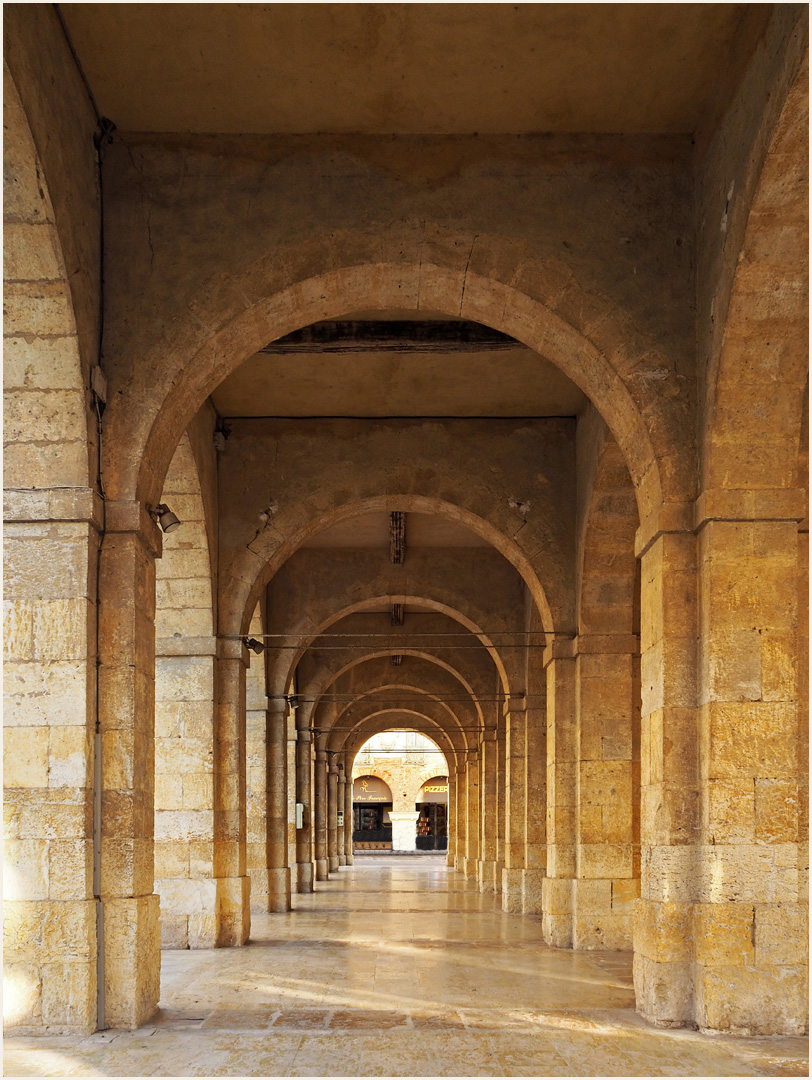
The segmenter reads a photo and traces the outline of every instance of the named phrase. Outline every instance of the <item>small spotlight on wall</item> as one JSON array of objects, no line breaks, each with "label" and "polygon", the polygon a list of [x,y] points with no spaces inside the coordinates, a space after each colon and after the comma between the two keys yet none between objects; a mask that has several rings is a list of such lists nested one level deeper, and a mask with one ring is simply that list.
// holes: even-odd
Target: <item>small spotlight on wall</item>
[{"label": "small spotlight on wall", "polygon": [[266,647],[263,643],[254,638],[245,639],[245,646],[251,651],[257,654],[260,654],[264,652]]},{"label": "small spotlight on wall", "polygon": [[155,509],[149,511],[153,517],[158,523],[165,534],[168,534],[180,527],[181,523],[177,517],[169,508],[166,504],[159,504]]}]

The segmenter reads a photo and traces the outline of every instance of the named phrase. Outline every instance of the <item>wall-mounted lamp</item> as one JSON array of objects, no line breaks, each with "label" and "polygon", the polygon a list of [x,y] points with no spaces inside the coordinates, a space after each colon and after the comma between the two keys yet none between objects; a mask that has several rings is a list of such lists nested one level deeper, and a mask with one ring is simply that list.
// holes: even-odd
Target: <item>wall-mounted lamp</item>
[{"label": "wall-mounted lamp", "polygon": [[169,508],[166,504],[160,504],[153,510],[148,511],[157,522],[165,534],[171,533],[181,526],[181,522],[177,517]]},{"label": "wall-mounted lamp", "polygon": [[264,652],[266,647],[263,643],[258,640],[253,638],[245,639],[245,645],[248,649],[256,654],[260,654]]}]

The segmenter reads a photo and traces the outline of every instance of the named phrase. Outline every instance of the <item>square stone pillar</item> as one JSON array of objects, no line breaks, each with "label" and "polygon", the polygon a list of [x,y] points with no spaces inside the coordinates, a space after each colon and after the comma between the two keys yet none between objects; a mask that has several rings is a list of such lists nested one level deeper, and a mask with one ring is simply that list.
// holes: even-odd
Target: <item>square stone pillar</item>
[{"label": "square stone pillar", "polygon": [[448,792],[447,825],[448,835],[448,843],[446,857],[446,865],[454,868],[457,841],[456,832],[456,808],[457,804],[456,775],[450,761],[449,763]]},{"label": "square stone pillar", "polygon": [[4,706],[3,727],[4,783],[4,1028],[23,1034],[89,1034],[97,1024],[97,907],[93,860],[96,596],[98,546],[102,523],[102,501],[90,489],[49,490],[4,491]]},{"label": "square stone pillar", "polygon": [[575,801],[576,793],[576,754],[575,665],[572,639],[557,638],[544,650],[547,680],[547,876],[543,882],[543,929],[545,940],[556,947],[572,947],[572,921],[573,885],[576,867]]},{"label": "square stone pillar", "polygon": [[315,850],[316,880],[329,880],[329,873],[327,838],[328,797],[327,766],[327,755],[325,750],[317,749],[315,753],[314,771],[315,807],[314,846]]},{"label": "square stone pillar", "polygon": [[525,867],[522,872],[522,913],[527,914],[543,914],[543,883],[546,876],[547,858],[546,831],[546,687],[540,701],[533,695],[533,707],[528,709],[526,715],[526,741],[525,786],[526,796]]},{"label": "square stone pillar", "polygon": [[699,726],[701,755],[701,845],[694,917],[696,1022],[700,1028],[762,1035],[803,1033],[807,1022],[808,919],[805,894],[799,892],[799,860],[798,573],[798,520],[730,520],[734,493],[710,493],[699,503],[706,511],[699,528],[700,638]]},{"label": "square stone pillar", "polygon": [[505,866],[505,845],[506,841],[505,830],[506,804],[506,733],[505,716],[502,708],[498,706],[496,712],[497,754],[497,769],[496,773],[497,787],[496,857],[495,874],[497,892],[501,893],[503,885],[503,873]]},{"label": "square stone pillar", "polygon": [[338,765],[335,760],[335,756],[331,752],[328,756],[327,795],[327,840],[328,872],[336,872],[339,867],[337,833],[338,787]]},{"label": "square stone pillar", "polygon": [[267,768],[268,772],[267,791],[267,849],[269,894],[268,899],[268,911],[283,912],[291,910],[291,888],[290,869],[288,865],[288,783],[287,768],[288,746],[288,713],[286,702],[273,697],[269,702],[268,719]]},{"label": "square stone pillar", "polygon": [[455,786],[456,798],[455,802],[456,812],[456,843],[454,857],[454,869],[464,873],[465,863],[465,855],[467,847],[467,831],[468,827],[467,808],[467,771],[465,762],[461,754],[456,770],[456,781]]},{"label": "square stone pillar", "polygon": [[104,961],[104,1018],[108,1027],[132,1029],[146,1022],[156,1010],[160,992],[159,898],[154,893],[154,784],[155,558],[160,552],[160,533],[146,511],[137,503],[109,503],[106,509],[106,531],[100,554],[99,657],[99,726],[101,741],[100,894],[103,906]]},{"label": "square stone pillar", "polygon": [[[155,783],[155,889],[160,895],[162,949],[214,948],[218,939],[217,888],[214,876],[213,707],[216,643],[214,638],[159,638],[156,662]],[[191,655],[182,652],[194,645],[200,651]]]},{"label": "square stone pillar", "polygon": [[297,732],[296,755],[296,787],[295,794],[296,802],[303,805],[302,826],[296,830],[296,889],[298,893],[311,893],[314,887],[313,864],[313,848],[312,825],[313,819],[311,777],[311,756],[312,748],[311,733],[309,729],[298,728]]},{"label": "square stone pillar", "polygon": [[218,924],[217,944],[221,947],[244,945],[250,935],[250,879],[247,874],[246,853],[246,765],[245,758],[246,736],[246,674],[248,654],[241,640],[219,639],[216,674],[214,798],[214,871],[217,882]]},{"label": "square stone pillar", "polygon": [[659,533],[641,553],[641,897],[635,904],[634,937],[634,979],[638,1011],[651,1022],[664,1026],[681,1026],[693,1022],[693,909],[698,832],[699,747],[696,720],[696,537],[690,532]]},{"label": "square stone pillar", "polygon": [[[269,896],[267,838],[268,833],[267,814],[268,752],[267,742],[268,726],[268,698],[266,692],[266,663],[265,654],[248,653],[248,667],[246,671],[246,871],[251,881],[250,899],[252,912],[267,913]],[[249,630],[252,636],[261,636],[264,630],[259,604]]]},{"label": "square stone pillar", "polygon": [[479,857],[479,812],[480,808],[479,787],[479,753],[468,753],[466,767],[466,840],[465,857],[463,869],[466,878],[476,880],[477,868]]},{"label": "square stone pillar", "polygon": [[577,949],[632,949],[634,902],[639,895],[639,785],[636,781],[639,762],[633,731],[639,723],[638,639],[625,634],[580,635],[576,642],[577,774],[577,878],[574,897],[573,946]]},{"label": "square stone pillar", "polygon": [[343,762],[338,767],[337,804],[337,813],[342,816],[341,824],[337,823],[337,854],[339,867],[346,865],[345,839],[345,829],[347,820],[345,811],[347,779],[345,775]]},{"label": "square stone pillar", "polygon": [[526,698],[518,697],[505,702],[504,708],[506,737],[505,742],[505,865],[502,876],[502,909],[507,912],[520,912],[522,907],[523,872],[525,868],[526,792]]},{"label": "square stone pillar", "polygon": [[350,757],[347,753],[344,768],[345,783],[344,788],[344,865],[350,866],[354,865],[353,846],[353,823],[354,819],[353,808],[353,782]]},{"label": "square stone pillar", "polygon": [[496,841],[498,821],[497,812],[497,780],[498,752],[496,730],[485,731],[480,747],[481,775],[481,851],[479,880],[480,890],[484,892],[496,892]]}]

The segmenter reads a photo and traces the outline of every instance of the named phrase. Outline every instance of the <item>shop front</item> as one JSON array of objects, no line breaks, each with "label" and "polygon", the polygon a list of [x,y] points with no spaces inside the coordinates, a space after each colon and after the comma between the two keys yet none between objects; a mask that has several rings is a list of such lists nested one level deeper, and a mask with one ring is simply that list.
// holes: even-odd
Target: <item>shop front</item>
[{"label": "shop front", "polygon": [[416,843],[416,849],[426,851],[446,851],[448,847],[448,776],[437,776],[426,781],[417,795],[416,808],[418,812]]},{"label": "shop front", "polygon": [[393,803],[391,790],[385,782],[377,777],[369,775],[356,778],[353,784],[353,851],[376,850],[392,850],[392,824],[390,815]]}]

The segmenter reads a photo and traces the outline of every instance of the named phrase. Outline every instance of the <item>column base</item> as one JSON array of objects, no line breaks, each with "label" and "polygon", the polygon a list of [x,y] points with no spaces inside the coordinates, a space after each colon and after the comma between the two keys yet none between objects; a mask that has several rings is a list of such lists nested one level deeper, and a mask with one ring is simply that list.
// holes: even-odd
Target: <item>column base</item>
[{"label": "column base", "polygon": [[452,850],[448,850],[446,857],[446,865],[450,867],[455,867],[455,856]]},{"label": "column base", "polygon": [[217,882],[210,878],[156,878],[155,886],[160,898],[160,914],[161,948],[165,950],[182,949],[203,949],[217,947]]},{"label": "column base", "polygon": [[[104,901],[104,979],[105,1022],[108,1028],[132,1030],[146,1023],[156,1012],[160,995],[160,904],[158,894],[140,897],[108,899]],[[62,987],[63,996],[67,988]]]},{"label": "column base", "polygon": [[522,872],[522,882],[521,909],[523,914],[543,914],[543,882],[546,875],[544,870],[540,868],[525,868]]},{"label": "column base", "polygon": [[[57,900],[4,900],[4,980],[5,984],[3,1026],[8,1035],[90,1035],[97,1027],[96,900],[61,901]],[[42,927],[54,927],[50,948],[36,959],[26,954],[21,944],[37,941],[42,949]],[[66,924],[70,927],[70,946],[66,946],[64,931]]]},{"label": "column base", "polygon": [[242,946],[248,942],[250,935],[250,877],[217,878],[217,891],[218,931],[217,940],[218,947],[229,947]]},{"label": "column base", "polygon": [[289,867],[269,868],[268,873],[269,892],[267,911],[272,912],[286,912],[291,910],[291,877]]},{"label": "column base", "polygon": [[347,853],[345,857],[345,865],[350,866],[354,865],[354,857],[352,853]]},{"label": "column base", "polygon": [[305,863],[298,863],[296,866],[296,883],[297,893],[313,893],[313,865],[310,861]]},{"label": "column base", "polygon": [[467,880],[476,879],[477,863],[476,859],[466,857],[462,861],[462,871]]},{"label": "column base", "polygon": [[[808,916],[806,905],[794,903],[767,904],[723,903],[700,903],[693,906],[694,935],[696,958],[693,971],[695,998],[695,1023],[704,1031],[753,1036],[802,1035],[808,1026],[807,970],[808,966]],[[745,943],[739,950],[746,956],[736,955],[728,943],[732,940]],[[752,946],[747,957],[747,943]]]},{"label": "column base", "polygon": [[340,863],[339,862],[339,856],[333,855],[329,856],[328,863],[328,872],[334,872],[338,871]]},{"label": "column base", "polygon": [[[489,860],[481,863],[481,873],[479,877],[479,886],[481,892],[492,893],[497,891],[496,872],[496,865],[494,861]],[[498,886],[501,890],[501,879]]]},{"label": "column base", "polygon": [[339,867],[346,866],[347,864],[346,859],[346,855],[340,854],[338,857]]},{"label": "column base", "polygon": [[573,879],[545,877],[542,883],[542,906],[543,910],[542,933],[547,944],[559,948],[571,948],[573,943],[572,908]]},{"label": "column base", "polygon": [[522,882],[523,868],[505,868],[502,872],[502,911],[509,913],[522,912]]},{"label": "column base", "polygon": [[315,876],[317,881],[324,881],[329,880],[328,867],[328,863],[327,859],[319,859],[321,858],[315,860],[316,874]]}]

